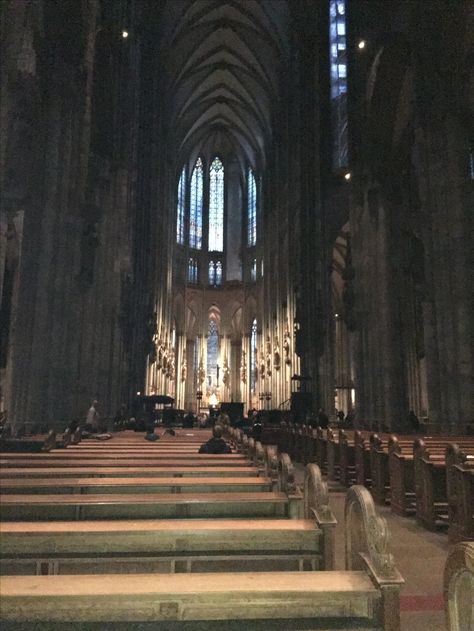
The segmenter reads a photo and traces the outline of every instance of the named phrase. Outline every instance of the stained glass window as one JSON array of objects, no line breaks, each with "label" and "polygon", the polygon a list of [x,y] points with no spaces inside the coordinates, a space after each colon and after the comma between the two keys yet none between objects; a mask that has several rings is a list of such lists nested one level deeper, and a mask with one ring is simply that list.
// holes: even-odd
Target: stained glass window
[{"label": "stained glass window", "polygon": [[210,318],[209,320],[207,346],[207,374],[210,379],[210,386],[217,386],[217,371],[218,349],[218,329],[216,320],[214,318]]},{"label": "stained glass window", "polygon": [[219,287],[222,283],[222,264],[219,260],[216,264],[215,273],[215,284]]},{"label": "stained glass window", "polygon": [[183,168],[179,181],[178,187],[177,204],[177,231],[176,238],[178,244],[183,245],[184,243],[185,217],[185,196],[186,174],[185,168]]},{"label": "stained glass window", "polygon": [[223,233],[224,211],[224,168],[220,159],[217,156],[213,161],[210,168],[209,212],[209,251],[223,251]]},{"label": "stained glass window", "polygon": [[251,329],[250,344],[250,388],[252,393],[255,393],[256,389],[256,377],[255,373],[256,363],[256,357],[255,357],[257,345],[257,321],[255,318],[252,323]]},{"label": "stained glass window", "polygon": [[202,245],[202,218],[203,196],[203,167],[201,158],[198,158],[191,178],[190,195],[190,216],[189,239],[189,247],[197,249],[201,249]]},{"label": "stained glass window", "polygon": [[197,284],[198,280],[198,265],[196,259],[192,258],[190,258],[188,262],[188,282],[192,284]]},{"label": "stained glass window", "polygon": [[248,173],[248,179],[247,184],[248,188],[247,205],[247,216],[248,246],[254,246],[256,243],[256,208],[257,204],[256,181],[253,171],[249,168]]},{"label": "stained glass window", "polygon": [[330,0],[329,5],[330,14],[329,18],[330,62],[331,104],[331,124],[333,139],[333,165],[337,169],[348,165],[348,126],[347,103],[347,68],[345,0]]},{"label": "stained glass window", "polygon": [[214,261],[210,261],[209,263],[208,276],[208,281],[209,285],[214,285],[215,283],[215,265]]},{"label": "stained glass window", "polygon": [[209,263],[208,274],[208,279],[209,285],[214,286],[220,286],[222,283],[222,265],[221,261],[214,262],[212,259]]}]

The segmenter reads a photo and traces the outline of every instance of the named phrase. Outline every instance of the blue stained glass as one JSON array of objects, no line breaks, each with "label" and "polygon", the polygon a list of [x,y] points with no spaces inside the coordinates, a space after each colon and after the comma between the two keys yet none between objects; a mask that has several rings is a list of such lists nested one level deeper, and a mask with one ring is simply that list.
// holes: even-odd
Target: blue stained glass
[{"label": "blue stained glass", "polygon": [[250,388],[253,393],[255,393],[256,387],[256,380],[255,369],[256,365],[255,356],[257,344],[257,321],[255,318],[252,323],[250,341]]},{"label": "blue stained glass", "polygon": [[190,197],[190,216],[189,239],[189,247],[196,249],[201,249],[202,245],[202,219],[203,197],[203,168],[201,158],[198,158],[191,178]]},{"label": "blue stained glass", "polygon": [[248,241],[248,246],[254,246],[256,243],[256,205],[257,207],[256,182],[252,169],[248,169],[248,187],[247,210],[247,219]]},{"label": "blue stained glass", "polygon": [[209,285],[214,285],[215,283],[215,266],[214,261],[210,261],[209,263],[208,274],[208,281]]},{"label": "blue stained glass", "polygon": [[329,0],[329,24],[330,58],[331,107],[331,116],[333,143],[333,164],[335,168],[342,168],[348,164],[348,132],[347,95],[346,30],[345,13],[345,0]]},{"label": "blue stained glass", "polygon": [[197,284],[198,280],[198,265],[196,259],[192,258],[190,258],[188,264],[188,282],[192,284]]},{"label": "blue stained glass", "polygon": [[208,247],[209,251],[223,251],[223,233],[224,211],[224,168],[220,159],[217,156],[213,161],[210,168],[209,214],[209,243]]},{"label": "blue stained glass", "polygon": [[207,346],[207,375],[211,377],[211,386],[217,386],[217,370],[218,348],[218,333],[217,322],[212,318],[209,320]]},{"label": "blue stained glass", "polygon": [[222,265],[221,261],[215,262],[211,260],[209,263],[208,274],[208,279],[209,285],[214,286],[220,286],[222,283]]},{"label": "blue stained glass", "polygon": [[178,244],[183,245],[184,243],[185,212],[185,195],[186,175],[186,171],[183,167],[180,178],[178,186],[177,207],[177,231],[176,238]]}]

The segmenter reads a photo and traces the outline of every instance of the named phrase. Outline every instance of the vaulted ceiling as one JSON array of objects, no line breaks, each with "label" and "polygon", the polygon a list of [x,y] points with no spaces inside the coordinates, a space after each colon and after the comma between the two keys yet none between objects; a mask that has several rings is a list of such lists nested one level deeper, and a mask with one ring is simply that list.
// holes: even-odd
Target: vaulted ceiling
[{"label": "vaulted ceiling", "polygon": [[193,159],[208,145],[211,152],[216,148],[232,149],[242,163],[249,163],[254,167],[263,166],[272,130],[272,108],[279,98],[279,74],[287,56],[288,2],[283,0],[168,0],[161,15],[161,36],[160,47],[167,78],[164,91],[170,117],[169,128],[174,137],[176,154],[183,160]]}]

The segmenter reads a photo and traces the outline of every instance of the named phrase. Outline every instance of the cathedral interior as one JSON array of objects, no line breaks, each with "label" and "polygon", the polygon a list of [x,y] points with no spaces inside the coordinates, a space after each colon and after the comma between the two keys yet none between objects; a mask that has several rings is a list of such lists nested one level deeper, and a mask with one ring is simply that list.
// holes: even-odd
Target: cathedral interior
[{"label": "cathedral interior", "polygon": [[304,400],[309,412],[351,412],[364,427],[403,431],[410,409],[434,432],[463,433],[473,420],[473,294],[472,290],[474,182],[474,4],[466,0],[87,0],[5,0],[1,5],[0,191],[0,410],[14,426],[31,421],[62,429],[69,419],[85,415],[92,399],[98,399],[103,415],[112,416],[138,394],[170,395],[179,409],[195,411],[225,402],[242,402],[245,409],[290,410],[293,402]]}]

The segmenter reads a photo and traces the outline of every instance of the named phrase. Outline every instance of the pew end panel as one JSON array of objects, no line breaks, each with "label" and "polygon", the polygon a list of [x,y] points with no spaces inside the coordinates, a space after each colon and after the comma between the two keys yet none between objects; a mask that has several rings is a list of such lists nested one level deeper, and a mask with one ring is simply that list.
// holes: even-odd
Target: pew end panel
[{"label": "pew end panel", "polygon": [[378,613],[380,623],[385,631],[400,631],[400,602],[399,593],[404,580],[395,565],[393,557],[389,550],[390,536],[386,520],[377,514],[371,493],[364,487],[356,484],[347,491],[345,506],[345,533],[346,555],[346,570],[362,570],[367,571],[382,594],[380,609]]},{"label": "pew end panel", "polygon": [[444,570],[443,583],[444,599],[447,627],[448,631],[466,631],[474,628],[474,542],[461,542],[452,549],[447,559]]},{"label": "pew end panel", "polygon": [[302,518],[303,506],[303,497],[301,492],[296,484],[293,465],[290,456],[284,453],[279,455],[278,462],[278,492],[286,494],[288,501],[288,516],[294,519],[298,519]]},{"label": "pew end panel", "polygon": [[329,506],[329,495],[327,485],[322,479],[321,472],[318,466],[314,464],[308,464],[305,469],[304,492],[304,515],[305,519],[315,518],[317,527],[321,529],[323,541],[323,552],[324,566],[320,569],[329,570],[335,570],[335,528],[338,523]]}]

